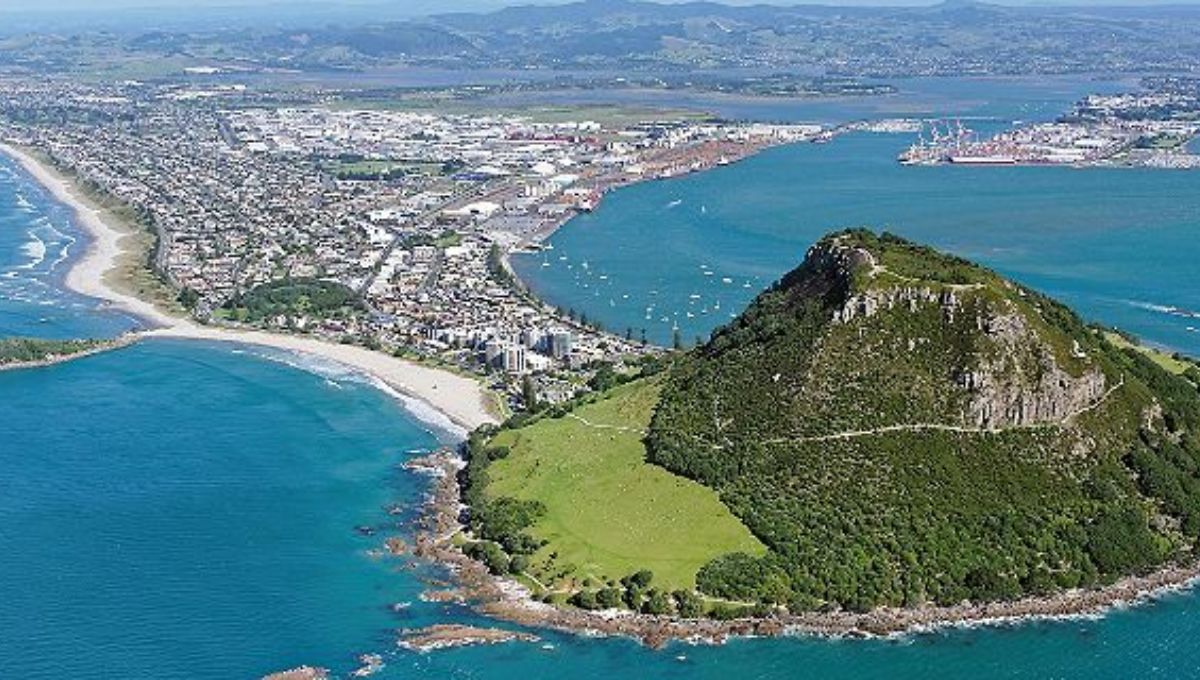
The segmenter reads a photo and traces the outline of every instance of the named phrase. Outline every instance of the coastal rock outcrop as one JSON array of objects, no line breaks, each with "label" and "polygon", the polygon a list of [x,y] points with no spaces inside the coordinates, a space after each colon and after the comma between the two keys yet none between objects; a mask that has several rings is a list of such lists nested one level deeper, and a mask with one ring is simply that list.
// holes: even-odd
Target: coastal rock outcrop
[{"label": "coastal rock outcrop", "polygon": [[1105,396],[1107,385],[1106,375],[1096,366],[1088,366],[1075,376],[1062,368],[1053,351],[1028,325],[1024,318],[1015,312],[988,317],[980,326],[990,350],[974,368],[957,373],[956,382],[971,394],[966,420],[968,424],[982,428],[997,428],[1048,423],[1062,423],[1092,407]]},{"label": "coastal rock outcrop", "polygon": [[263,680],[328,680],[329,676],[329,671],[323,668],[308,666],[302,666],[296,668],[267,675],[263,677]]},{"label": "coastal rock outcrop", "polygon": [[434,650],[485,644],[498,644],[517,641],[536,642],[540,639],[532,634],[498,628],[485,628],[456,624],[438,624],[420,629],[403,631],[398,642],[399,647],[415,651],[426,652]]}]

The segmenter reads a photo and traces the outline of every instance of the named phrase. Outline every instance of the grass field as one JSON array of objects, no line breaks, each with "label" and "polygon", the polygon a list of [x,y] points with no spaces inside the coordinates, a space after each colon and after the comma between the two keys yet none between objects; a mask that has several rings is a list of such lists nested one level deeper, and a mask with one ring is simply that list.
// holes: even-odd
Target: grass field
[{"label": "grass field", "polygon": [[580,407],[570,416],[559,419],[548,418],[520,430],[502,432],[492,443],[512,448],[508,458],[492,463],[487,494],[542,501],[548,511],[533,527],[530,533],[550,543],[534,555],[529,572],[547,587],[573,588],[589,579],[598,582],[616,579],[643,568],[654,572],[654,585],[661,588],[693,588],[697,571],[710,560],[725,553],[740,551],[761,555],[766,549],[721,502],[714,491],[646,462],[641,432],[648,424],[660,389],[653,383],[639,381],[615,389],[606,400]]},{"label": "grass field", "polygon": [[1144,354],[1157,364],[1169,372],[1180,375],[1187,371],[1193,364],[1177,358],[1169,353],[1143,345],[1138,345],[1131,342],[1117,333],[1110,332],[1105,334],[1106,338],[1116,346],[1120,348],[1132,348]]}]

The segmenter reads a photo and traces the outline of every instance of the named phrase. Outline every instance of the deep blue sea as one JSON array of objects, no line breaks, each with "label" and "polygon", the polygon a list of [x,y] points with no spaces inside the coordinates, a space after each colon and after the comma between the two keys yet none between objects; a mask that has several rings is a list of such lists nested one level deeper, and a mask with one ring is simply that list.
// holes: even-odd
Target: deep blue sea
[{"label": "deep blue sea", "polygon": [[[719,648],[678,645],[652,652],[631,642],[542,633],[546,645],[517,644],[419,655],[395,650],[393,630],[439,622],[481,622],[462,608],[419,601],[426,579],[442,577],[437,568],[382,559],[370,555],[392,531],[405,536],[427,483],[399,465],[443,440],[396,401],[353,374],[292,356],[219,344],[156,341],[46,369],[0,373],[0,678],[237,680],[305,663],[349,673],[358,653],[383,652],[388,666],[380,678],[546,678],[683,677],[716,678],[1200,678],[1200,599],[1185,594],[1099,619],[914,635],[892,641],[740,640]],[[735,312],[751,293],[800,259],[808,242],[831,225],[892,223],[899,231],[968,254],[1081,306],[1086,313],[1173,346],[1195,347],[1181,321],[1137,304],[1197,307],[1196,180],[1183,173],[1110,174],[1068,170],[979,172],[968,177],[918,169],[897,174],[891,160],[904,138],[866,135],[841,139],[831,145],[778,149],[747,163],[681,181],[638,186],[611,196],[598,214],[575,222],[557,235],[550,268],[528,259],[534,283],[616,326],[641,319],[648,300],[660,311]],[[117,334],[134,323],[61,289],[62,273],[85,243],[68,215],[8,162],[0,160],[0,335],[85,336]],[[596,296],[573,275],[585,260],[616,294]]]}]

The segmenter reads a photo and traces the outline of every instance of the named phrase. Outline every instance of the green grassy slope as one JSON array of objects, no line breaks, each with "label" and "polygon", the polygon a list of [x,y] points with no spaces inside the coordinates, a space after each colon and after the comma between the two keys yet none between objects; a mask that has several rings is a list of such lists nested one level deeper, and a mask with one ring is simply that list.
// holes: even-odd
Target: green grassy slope
[{"label": "green grassy slope", "polygon": [[1121,349],[1133,349],[1144,354],[1156,364],[1171,373],[1178,375],[1183,375],[1191,372],[1200,376],[1200,365],[1189,359],[1132,341],[1115,332],[1106,332],[1104,337],[1115,346]]},{"label": "green grassy slope", "polygon": [[762,555],[766,550],[718,499],[714,491],[646,462],[642,437],[660,390],[651,378],[615,388],[603,400],[580,407],[564,418],[544,418],[525,428],[501,432],[489,445],[510,448],[509,455],[490,464],[485,494],[491,500],[504,497],[540,502],[546,510],[527,531],[547,544],[532,554],[527,571],[546,586],[572,590],[589,580],[596,585],[646,568],[653,572],[655,586],[669,589],[693,587],[700,567],[721,554],[742,551]]}]

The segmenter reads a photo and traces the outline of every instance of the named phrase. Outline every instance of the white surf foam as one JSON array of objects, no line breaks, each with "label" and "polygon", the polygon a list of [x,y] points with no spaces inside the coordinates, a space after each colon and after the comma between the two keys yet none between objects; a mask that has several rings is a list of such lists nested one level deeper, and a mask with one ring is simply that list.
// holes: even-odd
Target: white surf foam
[{"label": "white surf foam", "polygon": [[1131,306],[1149,311],[1152,311],[1162,313],[1170,313],[1171,308],[1167,306],[1146,302],[1130,300],[1128,302]]},{"label": "white surf foam", "polygon": [[70,255],[70,248],[74,241],[70,240],[63,244],[57,257],[53,261],[49,267],[49,270],[53,272],[62,263],[69,259]]},{"label": "white surf foam", "polygon": [[375,376],[358,374],[364,377],[375,387],[400,402],[408,413],[428,427],[432,433],[445,443],[456,443],[465,440],[470,432],[458,425],[443,413],[427,403],[421,400],[402,393]]},{"label": "white surf foam", "polygon": [[256,347],[252,353],[258,357],[287,365],[313,374],[323,378],[329,383],[350,382],[369,385],[395,399],[405,410],[422,424],[443,443],[455,443],[466,439],[468,432],[444,414],[425,402],[399,391],[377,377],[338,362],[314,355],[282,349]]},{"label": "white surf foam", "polygon": [[29,270],[33,269],[42,263],[45,259],[47,251],[46,243],[32,230],[27,233],[32,239],[23,245],[21,249],[24,254],[31,259],[28,263],[22,265],[18,268]]},{"label": "white surf foam", "polygon": [[1184,318],[1195,318],[1200,319],[1200,312],[1175,306],[1138,301],[1131,300],[1127,302],[1132,306],[1149,311]]}]

